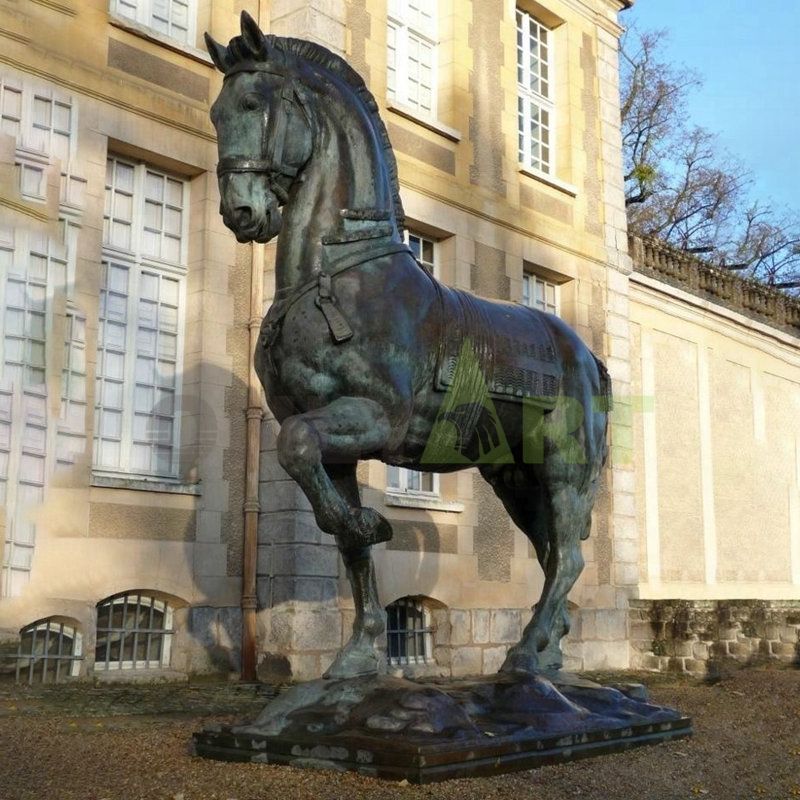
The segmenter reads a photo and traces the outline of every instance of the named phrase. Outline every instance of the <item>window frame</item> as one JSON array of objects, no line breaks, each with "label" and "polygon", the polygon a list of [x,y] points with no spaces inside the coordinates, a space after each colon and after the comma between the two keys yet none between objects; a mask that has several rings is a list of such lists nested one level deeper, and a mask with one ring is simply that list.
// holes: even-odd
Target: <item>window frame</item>
[{"label": "window frame", "polygon": [[[425,498],[440,498],[440,487],[439,474],[422,470],[416,470],[390,465],[386,466],[386,490],[388,494]],[[420,475],[420,486],[424,475],[430,475],[432,488],[430,491],[422,489],[409,488],[409,479],[415,475]],[[397,475],[397,482],[393,482],[393,475]]]},{"label": "window frame", "polygon": [[[523,169],[552,178],[556,176],[557,152],[556,142],[557,124],[557,112],[555,92],[555,31],[534,15],[515,5],[515,22],[517,62],[517,152],[519,162]],[[547,58],[543,62],[537,53],[537,63],[545,65],[547,72],[547,94],[531,89],[531,52],[530,45],[531,31],[535,24],[538,33],[537,40],[541,52],[542,31],[546,33]],[[539,157],[533,161],[532,110],[534,106],[539,112],[539,127],[548,130],[548,143],[544,145],[540,136],[537,142],[539,146]],[[546,162],[541,156],[542,146],[548,147],[549,154]],[[548,113],[548,121],[545,127],[541,121],[542,112]]]},{"label": "window frame", "polygon": [[[187,12],[186,40],[172,34],[173,25],[171,19],[168,22],[168,33],[160,30],[152,24],[154,0],[132,0],[135,4],[135,12],[133,16],[123,10],[124,4],[122,0],[109,0],[109,12],[122,20],[128,20],[142,26],[146,29],[177,43],[192,47],[196,46],[197,32],[198,0],[186,0]],[[171,11],[173,0],[167,0]]]},{"label": "window frame", "polygon": [[[390,0],[387,9],[386,82],[386,96],[388,101],[407,108],[424,119],[432,121],[437,120],[438,100],[438,45],[438,0],[432,0],[433,12],[429,29],[413,24],[410,20],[412,13],[408,6],[412,1],[424,4],[426,0]],[[416,102],[409,97],[409,41],[413,38],[430,48],[430,109],[426,109],[421,103],[418,97]],[[394,31],[394,62],[390,56],[390,31]],[[389,72],[394,72],[394,88],[390,87]],[[423,86],[420,78],[418,85]]]},{"label": "window frame", "polygon": [[[96,635],[94,671],[106,673],[117,671],[127,671],[165,669],[170,666],[171,660],[172,639],[175,634],[174,623],[174,607],[167,601],[146,593],[132,591],[108,597],[96,604],[95,612],[95,623]],[[163,614],[164,628],[145,628],[135,627],[129,628],[125,626],[129,603],[133,597],[137,608],[150,607],[150,622],[152,623],[154,609]],[[161,658],[155,659],[135,660],[140,633],[148,637],[147,652],[149,653],[151,637],[156,634],[162,637]],[[121,634],[120,660],[111,660],[112,636],[113,632]],[[133,660],[124,660],[122,656],[125,636],[133,635]],[[123,604],[123,616],[122,627],[111,626],[114,606]],[[97,660],[97,650],[104,645],[99,643],[101,633],[108,634],[105,644],[106,656],[101,660]],[[100,627],[100,611],[102,606],[108,606],[108,627]]]},{"label": "window frame", "polygon": [[[68,662],[68,672],[64,677],[80,677],[80,663],[83,659],[83,636],[78,626],[61,621],[53,616],[27,625],[19,631],[20,641],[17,650],[16,658],[15,681],[20,684],[20,676],[23,670],[28,671],[27,684],[33,684],[37,665],[42,664],[41,684],[47,684],[48,662],[56,662],[54,683],[59,683],[61,678],[61,663]],[[34,653],[37,631],[45,630],[45,646],[49,643],[52,626],[58,626],[59,645],[57,654],[44,653],[38,656]],[[30,653],[22,653],[23,639],[28,633],[32,633]],[[63,654],[63,644],[65,637],[72,641],[71,653]],[[26,667],[21,666],[24,660],[29,661]]]},{"label": "window frame", "polygon": [[[408,666],[434,663],[433,648],[433,629],[430,609],[422,599],[408,596],[398,599],[386,607],[387,619],[387,646],[386,650],[388,663],[392,666]],[[402,607],[406,609],[406,624],[408,620],[408,610],[412,609],[416,619],[420,620],[422,624],[417,628],[399,627],[399,611]],[[392,655],[392,647],[393,637],[398,646],[405,636],[406,645],[406,655]],[[415,641],[414,649],[417,649],[416,639],[421,636],[423,654],[418,653],[412,656],[408,654],[408,641]],[[392,609],[397,609],[398,627],[392,629],[391,624]]]},{"label": "window frame", "polygon": [[[527,307],[560,316],[560,285],[543,277],[532,271],[524,271],[522,281],[522,295],[521,304]],[[543,288],[543,301],[541,304],[536,298],[536,289],[540,284]],[[548,288],[553,290],[553,301],[549,302],[547,298],[547,292]],[[526,283],[529,288],[526,293]]]},{"label": "window frame", "polygon": [[[104,238],[102,261],[105,276],[99,294],[112,291],[107,282],[110,269],[115,267],[127,270],[124,360],[120,382],[122,397],[119,407],[103,406],[104,373],[101,359],[105,358],[106,345],[99,331],[98,336],[95,406],[95,428],[93,440],[93,473],[121,477],[139,476],[177,481],[180,462],[181,393],[185,343],[190,183],[188,178],[165,171],[149,163],[109,153],[108,162],[119,163],[134,168],[130,221],[130,248],[109,243],[114,218],[114,173],[106,185],[106,192],[111,192],[111,204],[104,213]],[[142,276],[148,273],[155,275],[160,283],[163,278],[177,281],[177,292],[175,373],[173,390],[171,457],[169,470],[153,468],[151,451],[151,470],[133,466],[134,426],[136,411],[136,388],[137,336],[140,328],[138,308],[141,297]],[[181,206],[180,263],[144,253],[145,208],[146,202],[145,181],[148,173],[181,182],[182,187]],[[100,462],[102,440],[115,438],[101,436],[103,415],[106,410],[121,414],[118,467]],[[109,318],[100,316],[100,328]],[[154,358],[157,366],[159,358],[157,349]],[[154,446],[158,443],[153,440],[149,445]]]}]

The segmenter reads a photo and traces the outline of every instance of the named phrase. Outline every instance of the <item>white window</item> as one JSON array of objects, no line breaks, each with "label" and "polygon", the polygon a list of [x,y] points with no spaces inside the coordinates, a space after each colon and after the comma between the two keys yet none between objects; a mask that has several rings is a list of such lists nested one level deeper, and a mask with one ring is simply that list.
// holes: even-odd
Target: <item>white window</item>
[{"label": "white window", "polygon": [[432,659],[432,629],[429,611],[418,598],[406,597],[398,600],[387,607],[387,652],[390,663],[396,665],[427,663]]},{"label": "white window", "polygon": [[390,0],[388,14],[387,45],[387,95],[389,99],[412,108],[425,117],[434,118],[436,114],[436,26],[437,4],[434,0]]},{"label": "white window", "polygon": [[76,628],[51,618],[31,624],[20,631],[20,642],[16,656],[16,682],[39,683],[57,682],[66,677],[78,677],[80,669],[80,661],[82,657],[82,635]]},{"label": "white window", "polygon": [[195,22],[197,11],[197,0],[111,0],[110,8],[112,12],[128,18],[157,32],[186,44],[195,44]]},{"label": "white window", "polygon": [[531,273],[524,273],[523,278],[522,304],[553,314],[558,314],[558,286]]},{"label": "white window", "polygon": [[518,126],[518,152],[520,163],[526,168],[549,174],[554,173],[554,139],[553,56],[553,32],[527,13],[516,9],[517,33]]},{"label": "white window", "polygon": [[85,446],[86,392],[86,319],[74,312],[69,312],[66,316],[66,324],[61,389],[61,406],[57,431],[56,449],[58,463],[73,464],[76,457],[82,454]]},{"label": "white window", "polygon": [[94,461],[95,469],[167,477],[176,476],[178,463],[178,394],[180,381],[186,251],[185,232],[188,183],[144,165],[112,158],[108,160],[104,235],[105,243],[100,296]]},{"label": "white window", "polygon": [[416,259],[424,265],[434,276],[438,277],[439,271],[435,241],[431,238],[415,232],[406,229],[404,237],[406,242],[412,251]]},{"label": "white window", "polygon": [[387,465],[387,490],[395,492],[425,495],[438,495],[439,489],[438,474],[429,472],[424,472]]},{"label": "white window", "polygon": [[169,666],[173,628],[173,610],[168,603],[150,596],[138,593],[128,593],[104,599],[97,606],[97,632],[94,669],[98,671],[132,669],[149,669]]},{"label": "white window", "polygon": [[48,410],[46,377],[47,343],[53,309],[53,295],[56,288],[63,286],[66,270],[66,256],[61,247],[45,237],[24,231],[16,231],[14,235],[0,235],[0,316],[2,327],[0,346],[0,495],[6,510],[6,519],[0,592],[4,596],[18,596],[30,577],[35,547],[36,529],[31,511],[43,502],[45,481],[48,470]]}]

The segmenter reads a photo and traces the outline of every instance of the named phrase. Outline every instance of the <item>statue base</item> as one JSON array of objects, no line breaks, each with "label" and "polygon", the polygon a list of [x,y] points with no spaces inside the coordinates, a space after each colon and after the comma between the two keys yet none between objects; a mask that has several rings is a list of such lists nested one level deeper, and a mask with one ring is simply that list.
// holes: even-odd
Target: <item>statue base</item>
[{"label": "statue base", "polygon": [[420,784],[454,778],[498,774],[624,750],[634,747],[692,735],[691,719],[674,710],[649,703],[644,687],[636,683],[606,687],[564,672],[550,675],[501,674],[469,680],[437,679],[418,682],[385,676],[369,676],[344,680],[318,680],[295,686],[271,701],[252,725],[210,727],[194,735],[195,753],[206,758],[354,771],[369,776]]}]

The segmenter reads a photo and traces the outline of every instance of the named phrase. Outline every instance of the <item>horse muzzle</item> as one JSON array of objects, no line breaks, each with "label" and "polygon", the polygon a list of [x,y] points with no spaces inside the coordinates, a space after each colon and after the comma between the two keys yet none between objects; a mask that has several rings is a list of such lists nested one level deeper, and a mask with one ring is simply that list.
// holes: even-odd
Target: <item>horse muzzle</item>
[{"label": "horse muzzle", "polygon": [[223,202],[222,213],[224,223],[235,235],[238,242],[243,243],[254,241],[261,243],[265,243],[271,240],[279,233],[282,223],[282,217],[277,202],[267,205],[262,212],[249,205],[238,205],[228,210]]}]

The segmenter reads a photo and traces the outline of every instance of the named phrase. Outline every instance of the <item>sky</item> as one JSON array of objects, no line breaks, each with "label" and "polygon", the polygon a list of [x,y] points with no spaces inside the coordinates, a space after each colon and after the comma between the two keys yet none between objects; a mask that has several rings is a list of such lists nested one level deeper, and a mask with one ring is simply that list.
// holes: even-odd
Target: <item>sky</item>
[{"label": "sky", "polygon": [[751,197],[800,211],[800,0],[636,0],[633,9],[620,13],[620,22],[627,27],[634,23],[641,30],[666,29],[669,33],[664,52],[669,61],[689,67],[703,79],[703,85],[690,96],[689,109],[691,122],[717,134],[722,145],[745,164],[755,179]]}]

